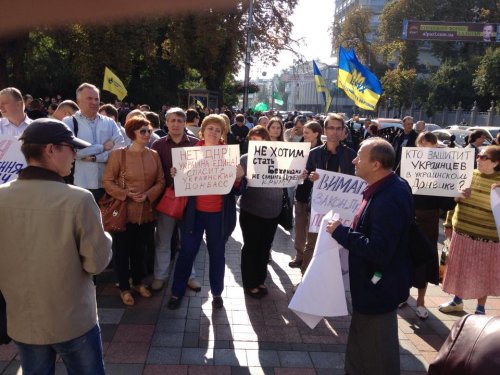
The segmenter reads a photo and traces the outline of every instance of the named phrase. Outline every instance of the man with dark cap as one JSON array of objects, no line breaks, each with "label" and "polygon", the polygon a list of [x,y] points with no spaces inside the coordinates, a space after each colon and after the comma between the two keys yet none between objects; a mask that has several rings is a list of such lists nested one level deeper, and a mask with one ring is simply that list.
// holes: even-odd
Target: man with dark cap
[{"label": "man with dark cap", "polygon": [[57,353],[62,359],[69,374],[104,374],[100,330],[97,320],[96,292],[91,276],[104,270],[111,258],[111,238],[104,232],[99,209],[90,192],[82,188],[65,184],[63,178],[70,173],[77,149],[86,147],[90,144],[76,137],[65,124],[54,119],[39,119],[32,122],[20,137],[23,143],[21,149],[29,165],[21,171],[17,180],[0,185],[0,236],[2,243],[0,250],[0,290],[5,297],[7,308],[7,332],[17,345],[24,374],[54,374]]}]

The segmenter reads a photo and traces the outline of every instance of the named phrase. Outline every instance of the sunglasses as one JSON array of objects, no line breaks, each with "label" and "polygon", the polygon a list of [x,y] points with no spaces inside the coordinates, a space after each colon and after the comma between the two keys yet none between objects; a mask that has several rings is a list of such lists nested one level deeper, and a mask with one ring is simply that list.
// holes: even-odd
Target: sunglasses
[{"label": "sunglasses", "polygon": [[143,129],[139,129],[141,130],[139,131],[141,135],[145,135],[146,133],[151,134],[152,132],[152,130],[148,128],[141,128]]},{"label": "sunglasses", "polygon": [[77,148],[72,145],[66,144],[58,144],[58,146],[68,147],[73,151],[71,152],[75,153],[77,152]]},{"label": "sunglasses", "polygon": [[477,159],[482,160],[480,161],[490,160],[492,159],[488,156],[484,154],[479,154],[481,155],[477,155]]}]

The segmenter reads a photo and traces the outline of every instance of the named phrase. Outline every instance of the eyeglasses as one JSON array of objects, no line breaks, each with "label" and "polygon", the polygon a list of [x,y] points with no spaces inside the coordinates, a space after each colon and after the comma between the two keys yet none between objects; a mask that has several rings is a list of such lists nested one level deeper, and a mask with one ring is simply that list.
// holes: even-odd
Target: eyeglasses
[{"label": "eyeglasses", "polygon": [[343,127],[335,127],[329,126],[324,128],[327,130],[340,131],[344,130],[343,129]]},{"label": "eyeglasses", "polygon": [[145,135],[146,133],[151,134],[152,132],[152,130],[148,128],[141,128],[143,129],[139,129],[141,130],[139,131],[141,135]]},{"label": "eyeglasses", "polygon": [[59,146],[68,147],[73,151],[71,152],[75,153],[77,152],[77,148],[72,145],[66,144],[56,144]]},{"label": "eyeglasses", "polygon": [[478,154],[476,158],[482,161],[489,160],[490,160],[492,159],[488,156],[484,154],[480,154],[479,156]]}]

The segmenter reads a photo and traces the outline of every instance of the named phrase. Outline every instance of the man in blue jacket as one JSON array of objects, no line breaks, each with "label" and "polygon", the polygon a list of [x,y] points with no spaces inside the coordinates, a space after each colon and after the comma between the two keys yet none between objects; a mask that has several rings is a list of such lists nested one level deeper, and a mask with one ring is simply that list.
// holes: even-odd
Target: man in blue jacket
[{"label": "man in blue jacket", "polygon": [[353,222],[352,228],[344,226],[338,221],[331,221],[326,229],[349,253],[350,282],[353,310],[351,325],[347,344],[345,369],[346,374],[385,375],[400,374],[397,315],[397,306],[409,297],[410,279],[410,262],[408,244],[408,235],[413,213],[411,203],[412,196],[406,183],[392,171],[395,160],[395,153],[390,143],[380,138],[369,138],[363,142],[353,163],[355,167],[355,174],[369,183],[363,194],[363,200]]}]

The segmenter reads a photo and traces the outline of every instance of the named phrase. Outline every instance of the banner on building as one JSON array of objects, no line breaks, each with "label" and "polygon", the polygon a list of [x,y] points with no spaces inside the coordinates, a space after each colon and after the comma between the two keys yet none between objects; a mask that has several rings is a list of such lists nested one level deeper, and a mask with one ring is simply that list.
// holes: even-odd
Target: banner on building
[{"label": "banner on building", "polygon": [[27,163],[21,151],[21,143],[17,138],[10,136],[0,135],[0,184],[2,184],[17,179],[18,176],[21,170],[27,166]]},{"label": "banner on building", "polygon": [[310,142],[280,142],[258,141],[250,141],[248,149],[247,174],[248,186],[255,187],[292,187],[297,185],[301,179],[307,160],[309,154],[310,146]]},{"label": "banner on building", "polygon": [[469,148],[428,148],[404,147],[402,152],[401,163],[401,177],[407,180],[412,190],[412,194],[421,195],[441,196],[450,197],[458,197],[463,189],[470,187],[473,173],[475,153],[473,149]]},{"label": "banner on building", "polygon": [[426,40],[449,41],[483,42],[488,43],[500,43],[500,24],[496,23],[457,22],[430,21],[404,20],[403,25],[402,38],[406,40]]},{"label": "banner on building", "polygon": [[176,168],[176,174],[174,178],[174,184],[176,196],[191,196],[210,195],[214,194],[219,195],[223,195],[229,193],[232,188],[236,178],[236,167],[239,163],[240,156],[238,145],[222,145],[218,146],[189,147],[172,149],[172,157],[173,167]]},{"label": "banner on building", "polygon": [[315,170],[320,176],[318,180],[314,182],[311,199],[311,208],[309,232],[318,232],[324,215],[331,211],[339,214],[339,218],[345,226],[351,226],[353,220],[358,208],[361,204],[362,200],[362,193],[367,185],[365,181],[358,177],[319,169]]}]

